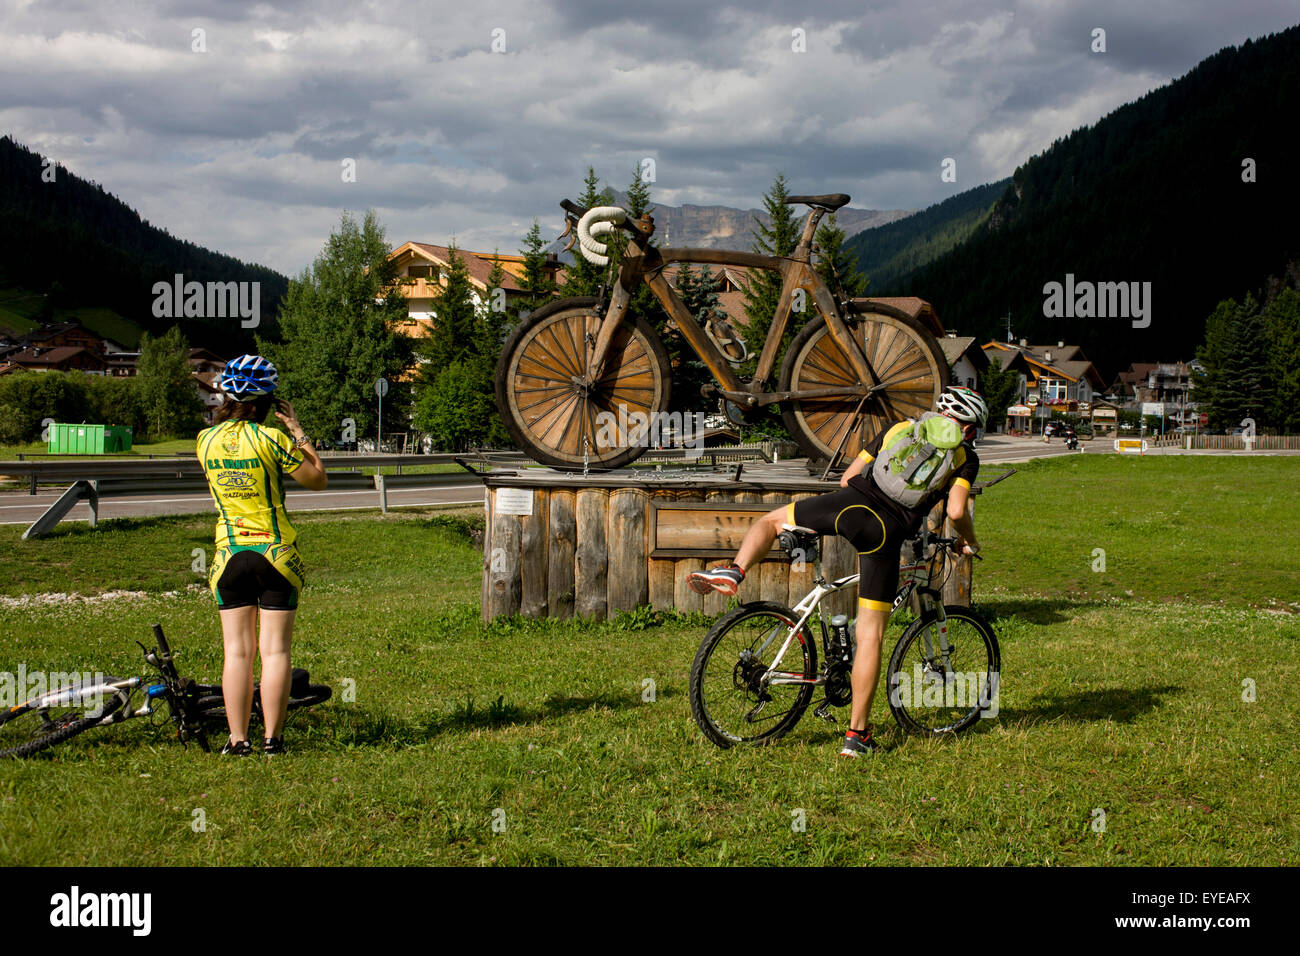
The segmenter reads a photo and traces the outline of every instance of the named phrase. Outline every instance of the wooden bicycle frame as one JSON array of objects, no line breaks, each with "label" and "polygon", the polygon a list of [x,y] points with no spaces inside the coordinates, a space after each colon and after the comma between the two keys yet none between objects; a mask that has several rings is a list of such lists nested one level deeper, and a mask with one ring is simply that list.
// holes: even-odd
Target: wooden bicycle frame
[{"label": "wooden bicycle frame", "polygon": [[[754,408],[786,400],[844,396],[862,397],[870,394],[879,381],[865,355],[842,318],[833,296],[811,265],[812,243],[818,221],[826,210],[814,206],[810,211],[798,246],[789,258],[733,251],[683,247],[658,249],[647,244],[654,231],[653,217],[647,216],[624,223],[635,233],[629,241],[584,381],[590,387],[602,377],[613,336],[626,314],[632,290],[644,281],[722,388],[717,392],[725,399]],[[782,275],[782,291],[753,379],[746,384],[740,380],[725,357],[700,326],[661,271],[672,262],[730,265],[773,270]],[[811,291],[813,302],[824,318],[832,336],[851,363],[862,385],[777,392],[764,391],[776,364],[777,353],[790,319],[795,290]]]}]

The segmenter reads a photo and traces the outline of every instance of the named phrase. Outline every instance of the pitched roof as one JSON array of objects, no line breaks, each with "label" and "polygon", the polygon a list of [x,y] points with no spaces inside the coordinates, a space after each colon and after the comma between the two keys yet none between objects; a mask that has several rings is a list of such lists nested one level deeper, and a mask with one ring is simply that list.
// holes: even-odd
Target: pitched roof
[{"label": "pitched roof", "polygon": [[990,365],[990,360],[983,350],[975,345],[976,339],[972,336],[951,337],[946,336],[938,340],[950,367],[965,355],[969,355],[971,361],[978,372]]},{"label": "pitched roof", "polygon": [[[508,291],[525,291],[510,267],[516,264],[516,260],[522,261],[522,257],[473,252],[457,248],[456,253],[466,265],[472,284],[486,292],[487,284],[495,260],[499,259],[505,272],[500,285]],[[409,250],[418,256],[445,266],[450,265],[451,247],[419,242],[408,242],[391,253],[389,258],[394,258]]]},{"label": "pitched roof", "polygon": [[1017,367],[1023,374],[1030,375],[1030,369],[1022,353],[1017,350],[1008,350],[1000,348],[992,344],[987,344],[982,347],[982,351],[989,360],[990,364],[995,364],[1000,368]]},{"label": "pitched roof", "polygon": [[95,361],[101,365],[105,364],[103,358],[95,353],[81,346],[61,346],[52,348],[43,348],[29,347],[8,356],[8,361],[25,367],[42,366],[56,366],[81,353],[91,356]]}]

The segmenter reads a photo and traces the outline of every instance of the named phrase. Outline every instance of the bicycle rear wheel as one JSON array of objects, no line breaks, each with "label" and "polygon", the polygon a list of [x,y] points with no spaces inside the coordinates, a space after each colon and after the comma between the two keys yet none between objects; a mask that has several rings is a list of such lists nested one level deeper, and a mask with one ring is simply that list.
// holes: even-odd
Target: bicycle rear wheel
[{"label": "bicycle rear wheel", "polygon": [[[928,329],[902,311],[875,303],[863,305],[849,323],[881,388],[865,400],[851,396],[788,401],[782,404],[784,424],[810,460],[830,460],[838,454],[840,464],[847,464],[880,433],[903,419],[915,418],[932,409],[936,399],[949,382],[948,364],[938,343]],[[787,350],[779,382],[781,391],[860,385],[851,363],[820,317],[806,325]]]},{"label": "bicycle rear wheel", "polygon": [[[330,699],[333,689],[327,685],[317,685],[308,683],[308,671],[295,668],[292,675],[291,694],[287,709],[293,710],[318,704]],[[200,685],[197,701],[197,710],[204,720],[226,720],[225,704],[221,685]],[[262,712],[259,683],[255,688],[252,703],[251,717],[256,720],[262,720]]]},{"label": "bicycle rear wheel", "polygon": [[614,334],[603,376],[589,389],[581,383],[605,317],[595,312],[595,298],[576,298],[554,302],[524,320],[503,346],[496,379],[496,399],[505,427],[520,447],[537,461],[567,471],[589,466],[605,470],[624,466],[645,453],[652,426],[663,427],[653,417],[667,409],[671,386],[670,366],[666,351],[652,327],[641,317],[627,317]]},{"label": "bicycle rear wheel", "polygon": [[97,681],[92,685],[73,684],[43,698],[47,702],[44,706],[38,701],[31,701],[0,713],[0,758],[14,758],[30,756],[98,725],[122,707],[123,699],[101,682]]},{"label": "bicycle rear wheel", "polygon": [[887,671],[888,703],[895,719],[903,730],[914,735],[935,736],[958,733],[974,724],[983,715],[996,716],[1000,663],[1000,650],[993,630],[980,615],[966,607],[950,605],[944,607],[950,653],[947,667],[940,658],[938,620],[927,616],[916,620],[902,635],[891,656]]},{"label": "bicycle rear wheel", "polygon": [[[704,735],[719,747],[729,748],[738,744],[767,744],[781,737],[797,724],[812,697],[813,683],[762,684],[772,662],[799,617],[790,609],[770,602],[756,602],[738,607],[718,620],[703,639],[692,666],[689,689],[692,712]],[[780,663],[781,672],[793,679],[811,681],[816,675],[816,649],[812,633],[805,622]]]}]

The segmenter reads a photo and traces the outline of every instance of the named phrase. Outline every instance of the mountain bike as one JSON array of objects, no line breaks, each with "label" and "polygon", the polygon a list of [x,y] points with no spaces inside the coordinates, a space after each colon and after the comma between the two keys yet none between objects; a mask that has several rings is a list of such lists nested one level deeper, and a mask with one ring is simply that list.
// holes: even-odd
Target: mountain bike
[{"label": "mountain bike", "polygon": [[[772,602],[753,602],[736,608],[718,619],[700,644],[691,669],[689,693],[693,716],[707,738],[724,749],[740,744],[769,744],[789,732],[800,720],[818,687],[826,695],[814,713],[834,724],[830,708],[851,704],[851,673],[856,644],[854,625],[843,614],[832,617],[829,629],[819,606],[825,596],[858,583],[857,573],[828,583],[823,575],[815,531],[787,526],[778,539],[783,550],[815,564],[814,588],[792,609]],[[898,725],[907,733],[934,737],[959,733],[973,725],[982,715],[995,716],[1000,668],[1000,650],[993,630],[978,613],[967,607],[942,604],[940,589],[931,585],[956,540],[924,531],[911,542],[912,563],[899,568],[903,578],[893,603],[894,613],[917,594],[921,613],[903,632],[892,652],[886,672],[889,708]],[[810,621],[816,615],[825,661],[818,669],[816,643]]]},{"label": "mountain bike", "polygon": [[[122,678],[106,676],[72,682],[0,712],[0,758],[29,756],[95,727],[113,725],[133,718],[163,716],[176,726],[178,739],[184,744],[193,739],[204,752],[210,752],[206,724],[225,720],[225,709],[221,686],[200,684],[178,674],[173,653],[159,624],[152,627],[157,644],[152,650],[138,641],[148,664],[158,672],[158,681],[149,676]],[[320,703],[331,697],[331,687],[311,684],[307,670],[293,669],[289,705],[290,710]],[[253,718],[261,719],[260,684],[254,688]]]},{"label": "mountain bike", "polygon": [[[619,206],[586,208],[564,199],[566,231],[586,259],[609,268],[599,296],[558,299],[530,314],[507,339],[498,366],[495,397],[506,428],[520,447],[537,461],[563,470],[620,468],[639,457],[647,447],[642,426],[669,408],[671,368],[663,343],[645,317],[629,312],[630,300],[644,282],[715,380],[702,389],[706,398],[719,399],[732,421],[742,421],[766,406],[779,403],[786,427],[810,460],[827,462],[827,469],[850,460],[885,427],[928,411],[949,380],[948,364],[934,335],[924,325],[888,303],[849,297],[836,276],[831,289],[811,264],[818,220],[850,202],[847,194],[789,196],[786,202],[810,207],[797,248],[787,257],[726,250],[653,246],[654,220],[648,213],[636,219]],[[664,276],[664,268],[675,261],[774,270],[782,278],[781,294],[752,378],[743,382],[733,367],[747,358],[734,337],[719,336],[699,323]],[[627,233],[615,276],[604,242],[618,228]],[[775,390],[770,388],[783,338],[797,315],[805,322],[783,355]]]}]

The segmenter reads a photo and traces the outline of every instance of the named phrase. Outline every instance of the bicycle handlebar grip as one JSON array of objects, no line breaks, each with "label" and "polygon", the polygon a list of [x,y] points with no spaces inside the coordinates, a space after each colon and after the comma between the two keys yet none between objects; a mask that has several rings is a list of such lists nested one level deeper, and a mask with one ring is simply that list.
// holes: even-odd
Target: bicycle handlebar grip
[{"label": "bicycle handlebar grip", "polygon": [[582,256],[594,265],[603,266],[609,263],[609,257],[604,254],[605,243],[596,238],[613,232],[617,225],[627,220],[627,210],[614,206],[593,207],[582,215],[578,223],[579,248]]},{"label": "bicycle handlebar grip", "polygon": [[153,632],[157,642],[158,648],[166,657],[170,657],[170,650],[167,644],[162,627],[159,623],[155,623],[152,627]]},{"label": "bicycle handlebar grip", "polygon": [[580,218],[585,215],[588,210],[578,204],[567,199],[563,199],[560,203],[562,209]]}]

